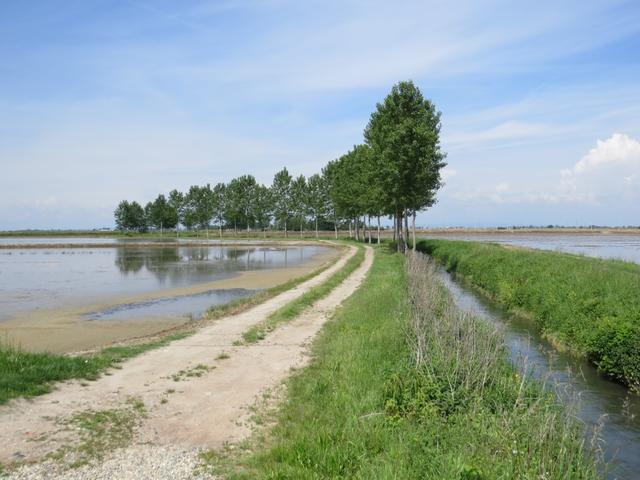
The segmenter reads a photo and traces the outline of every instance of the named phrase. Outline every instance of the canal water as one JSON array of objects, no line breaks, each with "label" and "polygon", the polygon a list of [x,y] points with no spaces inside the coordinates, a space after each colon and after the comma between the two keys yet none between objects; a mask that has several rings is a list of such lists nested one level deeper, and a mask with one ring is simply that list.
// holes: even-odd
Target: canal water
[{"label": "canal water", "polygon": [[511,360],[517,365],[525,365],[532,375],[542,380],[564,400],[575,401],[578,416],[585,424],[587,432],[592,432],[599,427],[605,459],[609,466],[607,478],[624,480],[640,478],[640,395],[631,392],[626,388],[603,377],[588,363],[556,350],[536,332],[535,326],[529,321],[511,315],[474,291],[457,281],[443,269],[439,269],[439,277],[452,293],[458,307],[482,317],[500,326],[504,333]]}]

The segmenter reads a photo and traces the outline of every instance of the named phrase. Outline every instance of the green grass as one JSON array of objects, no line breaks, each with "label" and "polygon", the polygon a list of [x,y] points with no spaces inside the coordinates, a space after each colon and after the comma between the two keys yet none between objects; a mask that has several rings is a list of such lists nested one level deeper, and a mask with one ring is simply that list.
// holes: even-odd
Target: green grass
[{"label": "green grass", "polygon": [[44,394],[50,391],[54,382],[75,379],[95,380],[105,370],[127,359],[152,349],[164,346],[173,341],[187,336],[189,332],[183,332],[165,337],[158,341],[129,346],[119,346],[106,348],[97,353],[84,356],[67,356],[48,353],[37,353],[29,352],[10,346],[0,346],[0,404],[6,403],[9,399],[21,396],[30,397]]},{"label": "green grass", "polygon": [[[378,247],[372,270],[360,289],[350,297],[325,326],[313,346],[313,359],[310,365],[288,379],[288,396],[275,415],[276,424],[267,433],[266,439],[256,438],[253,444],[234,450],[205,452],[203,459],[210,470],[229,479],[322,479],[326,478],[391,479],[596,478],[592,465],[581,449],[579,429],[554,428],[566,420],[564,411],[539,389],[525,382],[526,402],[515,403],[523,383],[501,353],[497,358],[498,369],[491,371],[487,383],[501,388],[488,388],[486,394],[476,389],[460,400],[447,398],[449,366],[442,360],[428,364],[435,376],[427,376],[428,366],[416,364],[410,325],[412,319],[404,257]],[[556,414],[543,416],[534,404],[541,404]],[[540,425],[546,425],[549,436],[540,435]],[[558,465],[541,466],[544,459]],[[456,338],[465,333],[456,330]],[[563,468],[562,475],[552,474]],[[542,457],[542,450],[551,457]],[[435,309],[433,315],[443,314]]]},{"label": "green grass", "polygon": [[264,339],[267,334],[275,329],[280,324],[289,321],[297,316],[306,308],[327,295],[340,284],[357,268],[362,264],[365,254],[365,249],[358,246],[358,250],[354,256],[348,260],[344,266],[323,283],[310,289],[298,298],[290,302],[272,314],[264,321],[252,327],[241,335],[245,344],[252,344]]},{"label": "green grass", "polygon": [[419,249],[433,256],[447,268],[512,311],[530,317],[541,332],[560,347],[568,347],[571,351],[584,356],[606,374],[623,383],[637,388],[640,383],[640,272],[640,266],[628,262],[593,258],[554,252],[509,248],[493,244],[438,240],[424,240],[419,243]]}]

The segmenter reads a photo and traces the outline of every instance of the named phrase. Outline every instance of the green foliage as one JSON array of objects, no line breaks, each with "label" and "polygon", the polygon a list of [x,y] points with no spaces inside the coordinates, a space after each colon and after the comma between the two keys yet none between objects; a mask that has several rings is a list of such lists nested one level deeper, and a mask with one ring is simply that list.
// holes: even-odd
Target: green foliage
[{"label": "green foliage", "polygon": [[148,226],[155,227],[156,229],[160,229],[164,228],[171,229],[176,227],[178,223],[178,210],[175,205],[166,200],[164,195],[160,194],[154,202],[149,202],[145,207],[145,214]]},{"label": "green foliage", "polygon": [[95,354],[74,357],[47,353],[38,353],[28,352],[12,346],[0,346],[0,405],[11,399],[20,396],[30,397],[44,394],[50,391],[52,387],[52,383],[72,379],[95,380],[102,371],[132,357],[151,349],[161,347],[188,334],[184,333],[167,337],[159,341],[130,346],[109,347]]},{"label": "green foliage", "polygon": [[566,345],[579,354],[583,354],[603,372],[628,385],[637,386],[640,382],[640,290],[640,266],[619,261],[591,258],[561,253],[508,248],[493,244],[455,241],[428,240],[419,242],[418,247],[441,261],[448,270],[456,273],[513,311],[524,312],[532,317],[540,331],[556,342]]},{"label": "green foliage", "polygon": [[364,134],[366,142],[371,148],[377,182],[380,186],[381,201],[387,206],[388,212],[401,218],[407,211],[415,212],[431,206],[435,200],[435,193],[441,186],[440,170],[446,165],[439,141],[440,127],[440,116],[432,102],[424,98],[420,90],[411,82],[412,81],[396,83],[383,103],[377,105],[376,111],[372,114]]},{"label": "green foliage", "polygon": [[141,206],[138,202],[134,201],[131,203],[123,199],[119,204],[114,213],[116,224],[116,228],[119,230],[143,232],[147,230],[147,221],[144,209]]},{"label": "green foliage", "polygon": [[276,220],[284,225],[285,237],[287,233],[287,222],[290,216],[293,207],[292,192],[292,178],[287,169],[285,168],[275,174],[271,188],[274,201],[274,212]]}]

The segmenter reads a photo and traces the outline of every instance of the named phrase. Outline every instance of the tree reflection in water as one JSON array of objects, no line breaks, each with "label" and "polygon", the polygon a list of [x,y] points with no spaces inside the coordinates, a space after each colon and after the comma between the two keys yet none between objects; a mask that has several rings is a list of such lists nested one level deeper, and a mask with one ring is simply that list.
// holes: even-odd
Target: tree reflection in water
[{"label": "tree reflection in water", "polygon": [[[290,263],[289,248],[205,247],[192,247],[184,246],[164,247],[116,248],[115,264],[122,275],[141,274],[143,270],[152,274],[160,283],[185,284],[195,281],[205,281],[210,278],[232,273],[242,270],[253,270],[278,267],[287,267]],[[302,263],[306,256],[301,247],[293,247],[299,251],[298,259],[293,263]]]}]

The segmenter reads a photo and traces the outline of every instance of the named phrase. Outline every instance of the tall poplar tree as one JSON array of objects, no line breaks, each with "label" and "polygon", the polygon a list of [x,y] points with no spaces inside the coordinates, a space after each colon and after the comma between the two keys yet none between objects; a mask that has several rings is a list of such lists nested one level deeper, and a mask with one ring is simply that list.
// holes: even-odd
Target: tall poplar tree
[{"label": "tall poplar tree", "polygon": [[402,231],[402,221],[412,212],[417,212],[433,204],[435,193],[441,185],[440,171],[446,164],[444,160],[445,154],[441,151],[439,137],[441,124],[440,115],[431,101],[424,98],[419,89],[410,80],[394,85],[390,93],[372,114],[364,133],[366,142],[372,147],[377,180],[382,188],[385,202],[391,209],[396,219],[396,232],[398,240],[398,249],[402,251],[406,250],[406,238]]},{"label": "tall poplar tree", "polygon": [[292,206],[291,186],[292,182],[292,178],[285,166],[285,168],[275,174],[271,189],[274,200],[274,211],[276,220],[282,222],[284,225],[285,238],[288,236],[287,223],[291,214]]}]

